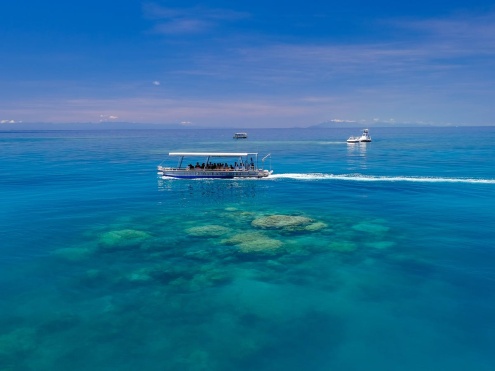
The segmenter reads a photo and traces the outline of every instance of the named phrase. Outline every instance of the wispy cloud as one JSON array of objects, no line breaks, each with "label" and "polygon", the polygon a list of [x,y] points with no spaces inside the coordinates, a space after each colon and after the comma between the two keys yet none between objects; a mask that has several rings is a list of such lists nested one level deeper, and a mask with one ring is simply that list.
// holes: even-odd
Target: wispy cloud
[{"label": "wispy cloud", "polygon": [[448,53],[448,55],[470,55],[474,54],[478,55],[495,54],[495,11],[481,15],[471,14],[457,14],[449,17],[424,19],[418,20],[398,20],[386,21],[398,30],[408,30],[413,32],[415,37],[420,41],[426,42],[430,45],[430,49],[434,50],[438,53]]},{"label": "wispy cloud", "polygon": [[[101,114],[106,114],[105,120],[113,120],[114,115],[120,121],[151,123],[192,122],[196,125],[232,125],[237,122],[248,123],[251,127],[302,126],[338,118],[359,122],[377,117],[394,117],[396,121],[465,122],[480,123],[488,117],[493,117],[495,39],[495,13],[482,16],[462,17],[423,20],[399,19],[389,21],[387,31],[395,34],[393,38],[377,39],[366,38],[345,44],[319,39],[312,42],[290,39],[282,42],[255,34],[232,34],[217,38],[182,44],[175,51],[170,43],[165,52],[157,49],[148,78],[122,76],[122,81],[106,84],[104,96],[100,86],[77,82],[65,89],[64,82],[47,81],[51,95],[30,95],[30,91],[38,89],[39,81],[33,82],[23,93],[23,100],[9,103],[0,113],[1,117],[26,121],[65,122],[98,122]],[[248,15],[228,11],[199,8],[168,8],[149,2],[146,14],[164,34],[194,32],[219,26],[224,22],[236,21]],[[94,97],[90,99],[69,99],[72,97]],[[59,94],[62,98],[50,100]]]},{"label": "wispy cloud", "polygon": [[229,78],[259,86],[278,86],[282,84],[299,83],[301,87],[313,85],[319,80],[320,90],[326,83],[340,89],[352,86],[356,88],[367,86],[371,83],[375,85],[394,85],[399,83],[406,88],[413,84],[422,84],[426,89],[429,85],[438,84],[440,79],[444,79],[446,84],[453,85],[471,83],[483,86],[488,83],[485,79],[471,79],[476,74],[489,69],[495,55],[495,13],[481,17],[463,18],[456,17],[424,21],[396,20],[389,23],[394,26],[391,31],[399,34],[406,29],[416,35],[405,34],[394,41],[383,41],[359,42],[343,45],[332,43],[305,44],[289,43],[264,43],[260,45],[245,45],[230,43],[230,47],[220,54],[198,53],[191,68],[183,73],[215,77],[220,80]]},{"label": "wispy cloud", "polygon": [[151,2],[143,4],[143,12],[145,17],[156,22],[153,28],[153,32],[161,34],[194,34],[203,32],[213,29],[224,22],[232,22],[249,17],[247,13],[235,11],[227,9],[215,9],[197,6],[190,8],[171,8],[155,3]]},{"label": "wispy cloud", "polygon": [[[26,122],[51,122],[58,123],[105,122],[117,120],[127,122],[150,123],[188,123],[193,122],[198,125],[211,126],[233,125],[237,122],[253,121],[252,127],[273,127],[282,124],[286,125],[289,119],[300,124],[306,124],[303,118],[312,113],[310,108],[289,100],[276,100],[252,99],[248,100],[234,99],[220,101],[206,97],[202,99],[188,99],[146,98],[137,98],[111,99],[80,99],[62,100],[56,99],[30,102],[26,101],[21,105],[13,105],[4,113],[17,114]],[[116,112],[113,114],[100,114],[107,111]],[[29,107],[37,107],[30,110]]]}]

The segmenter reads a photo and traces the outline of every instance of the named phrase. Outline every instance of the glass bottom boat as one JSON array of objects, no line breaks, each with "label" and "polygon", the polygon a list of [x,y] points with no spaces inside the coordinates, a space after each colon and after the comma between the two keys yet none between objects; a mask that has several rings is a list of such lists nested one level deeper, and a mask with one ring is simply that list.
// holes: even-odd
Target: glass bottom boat
[{"label": "glass bottom boat", "polygon": [[[174,156],[179,158],[177,166],[173,167],[158,165],[158,176],[164,179],[169,178],[184,178],[188,179],[201,178],[217,178],[222,179],[245,178],[265,178],[272,174],[272,170],[264,169],[264,163],[267,158],[271,158],[270,153],[261,159],[261,166],[258,166],[258,153],[232,153],[200,152],[196,153],[188,152],[171,152],[168,156]],[[189,161],[184,161],[187,157]]]}]

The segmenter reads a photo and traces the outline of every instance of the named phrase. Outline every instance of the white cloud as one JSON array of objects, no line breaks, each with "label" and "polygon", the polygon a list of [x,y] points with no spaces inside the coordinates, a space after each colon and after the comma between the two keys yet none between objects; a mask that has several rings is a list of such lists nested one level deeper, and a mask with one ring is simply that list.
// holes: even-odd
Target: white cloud
[{"label": "white cloud", "polygon": [[341,123],[354,123],[357,121],[353,120],[349,120],[337,119],[333,119],[329,121],[332,121],[330,122]]},{"label": "white cloud", "polygon": [[109,122],[107,121],[118,119],[119,117],[115,115],[107,115],[101,114],[99,115],[100,119],[99,122]]},{"label": "white cloud", "polygon": [[16,121],[14,120],[2,119],[1,121],[0,119],[0,124],[8,124],[6,123],[11,124],[16,123]]},{"label": "white cloud", "polygon": [[156,81],[156,80],[152,82],[153,85],[158,86],[161,84],[160,81]]}]

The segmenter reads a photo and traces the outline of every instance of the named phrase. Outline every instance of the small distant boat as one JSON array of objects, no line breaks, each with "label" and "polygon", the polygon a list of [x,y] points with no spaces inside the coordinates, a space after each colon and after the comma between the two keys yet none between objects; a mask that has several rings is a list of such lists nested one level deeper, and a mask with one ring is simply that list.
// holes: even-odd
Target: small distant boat
[{"label": "small distant boat", "polygon": [[359,143],[360,141],[360,137],[356,137],[352,136],[347,139],[347,143]]},{"label": "small distant boat", "polygon": [[362,135],[358,137],[352,136],[347,139],[347,143],[352,143],[367,142],[371,142],[372,140],[369,134],[369,130],[368,129],[364,129]]},{"label": "small distant boat", "polygon": [[[178,165],[174,167],[158,166],[158,176],[163,179],[172,178],[183,178],[187,179],[206,178],[211,179],[256,178],[265,178],[272,174],[273,170],[267,170],[263,168],[265,160],[272,156],[269,154],[261,159],[261,166],[258,166],[258,153],[246,152],[248,153],[212,153],[201,152],[197,153],[185,152],[171,152],[168,156],[179,156]],[[201,159],[201,165],[198,160],[193,166],[194,161],[187,165],[183,164],[186,157],[196,160],[200,158],[204,158],[204,163]]]},{"label": "small distant boat", "polygon": [[360,142],[370,142],[372,141],[370,135],[369,136],[369,131],[368,129],[364,129],[362,134],[360,138]]},{"label": "small distant boat", "polygon": [[243,132],[239,132],[234,134],[233,139],[247,139],[247,133]]}]

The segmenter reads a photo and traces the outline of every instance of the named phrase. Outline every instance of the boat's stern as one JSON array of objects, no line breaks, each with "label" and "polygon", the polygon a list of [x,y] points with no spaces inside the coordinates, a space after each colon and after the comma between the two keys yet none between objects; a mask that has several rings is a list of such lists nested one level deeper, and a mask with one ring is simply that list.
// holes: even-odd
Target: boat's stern
[{"label": "boat's stern", "polygon": [[264,170],[260,169],[258,172],[258,178],[262,178],[270,176],[273,172],[274,171]]}]

